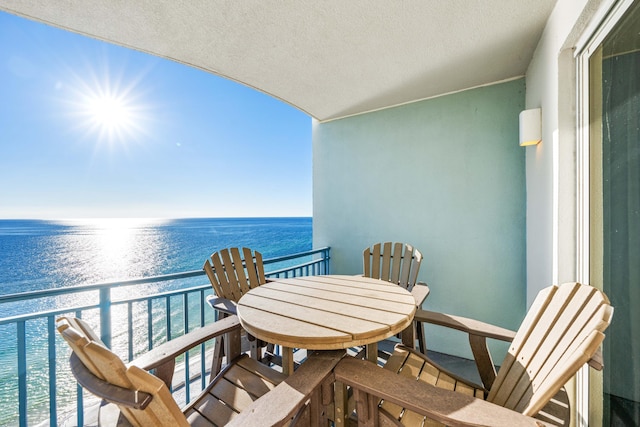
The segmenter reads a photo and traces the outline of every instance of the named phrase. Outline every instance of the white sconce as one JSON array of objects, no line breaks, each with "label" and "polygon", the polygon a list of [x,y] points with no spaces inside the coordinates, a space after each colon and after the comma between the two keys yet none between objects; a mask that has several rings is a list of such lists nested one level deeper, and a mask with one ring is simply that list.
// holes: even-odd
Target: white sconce
[{"label": "white sconce", "polygon": [[524,146],[535,145],[541,142],[541,109],[539,108],[522,111],[519,116],[519,145]]}]

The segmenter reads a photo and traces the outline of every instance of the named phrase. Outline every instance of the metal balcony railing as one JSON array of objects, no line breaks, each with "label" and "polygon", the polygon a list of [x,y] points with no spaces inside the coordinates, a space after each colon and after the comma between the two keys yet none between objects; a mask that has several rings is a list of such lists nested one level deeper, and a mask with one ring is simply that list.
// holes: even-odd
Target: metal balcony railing
[{"label": "metal balcony railing", "polygon": [[[80,316],[100,331],[101,340],[125,360],[131,360],[155,346],[214,320],[214,311],[204,303],[207,295],[213,293],[210,283],[202,284],[204,271],[198,270],[138,279],[4,295],[0,295],[0,350],[4,359],[14,362],[0,366],[0,401],[4,407],[15,408],[11,415],[0,415],[0,425],[78,425],[85,426],[85,414],[92,414],[98,404],[77,385],[69,369],[68,358],[71,351],[58,335],[55,328],[55,318],[64,315]],[[301,253],[264,260],[266,277],[290,277],[329,274],[330,248],[326,247]],[[206,384],[207,370],[211,367],[204,353],[211,343],[206,343],[188,353],[180,363],[185,375],[175,375],[173,393],[179,403],[187,404],[192,394],[196,396]],[[19,312],[18,308],[29,307],[27,312]]]}]

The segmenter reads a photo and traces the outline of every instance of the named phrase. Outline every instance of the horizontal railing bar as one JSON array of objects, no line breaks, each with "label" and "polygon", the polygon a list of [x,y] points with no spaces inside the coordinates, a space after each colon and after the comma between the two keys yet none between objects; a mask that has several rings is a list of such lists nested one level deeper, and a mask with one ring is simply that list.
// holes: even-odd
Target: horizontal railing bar
[{"label": "horizontal railing bar", "polygon": [[[19,301],[23,301],[27,299],[55,296],[74,293],[97,290],[104,288],[110,288],[121,287],[139,284],[144,284],[195,277],[204,276],[205,272],[202,270],[192,270],[192,271],[173,273],[162,275],[100,283],[94,284],[73,286],[69,287],[25,292],[2,295],[0,295],[0,303],[5,303]],[[287,256],[271,258],[263,261],[263,264],[270,264],[319,253],[325,251],[330,248],[326,247]]]}]

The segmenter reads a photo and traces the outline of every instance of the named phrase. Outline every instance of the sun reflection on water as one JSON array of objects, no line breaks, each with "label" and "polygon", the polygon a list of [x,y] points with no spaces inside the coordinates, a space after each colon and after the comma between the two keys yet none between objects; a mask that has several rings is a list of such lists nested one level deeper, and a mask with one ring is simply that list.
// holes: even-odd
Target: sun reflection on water
[{"label": "sun reflection on water", "polygon": [[162,267],[162,262],[167,252],[169,244],[157,227],[163,224],[164,220],[141,218],[102,218],[66,221],[77,229],[71,234],[61,236],[60,246],[62,250],[58,255],[62,276],[76,275],[75,280],[85,283],[115,280],[158,274]]},{"label": "sun reflection on water", "polygon": [[128,276],[135,275],[146,262],[153,263],[159,244],[157,235],[146,233],[144,226],[148,224],[148,221],[125,219],[114,219],[102,220],[97,224],[94,244],[97,255],[95,261],[97,270],[101,271],[104,277],[118,277],[124,274]]}]

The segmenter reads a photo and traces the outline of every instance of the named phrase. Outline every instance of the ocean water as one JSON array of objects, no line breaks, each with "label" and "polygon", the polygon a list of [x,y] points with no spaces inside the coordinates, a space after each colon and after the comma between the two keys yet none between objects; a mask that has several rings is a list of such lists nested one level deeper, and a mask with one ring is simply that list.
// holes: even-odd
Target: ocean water
[{"label": "ocean water", "polygon": [[0,220],[0,295],[21,292],[39,290],[201,269],[205,259],[218,249],[234,246],[246,246],[262,252],[264,259],[310,250],[312,243],[312,218],[272,218],[182,219],[166,220],[128,219],[98,219],[55,221],[23,220]]},{"label": "ocean water", "polygon": [[[312,218],[250,218],[204,219],[97,219],[54,221],[28,220],[0,220],[0,295],[105,282],[201,269],[206,258],[216,250],[234,246],[246,246],[261,252],[265,259],[306,251],[312,249]],[[15,328],[0,327],[0,425],[17,425],[17,372],[15,357]],[[37,368],[47,356],[38,345],[40,334],[34,326],[28,333],[28,364]],[[34,309],[32,304],[11,303],[0,305],[0,319]],[[48,414],[45,400],[30,409],[29,425]],[[39,385],[37,375],[29,376],[29,390],[46,386],[46,382]],[[194,278],[198,284],[207,283],[205,277]],[[194,285],[188,281],[180,286]],[[36,309],[46,309],[54,307],[36,307]]]}]

